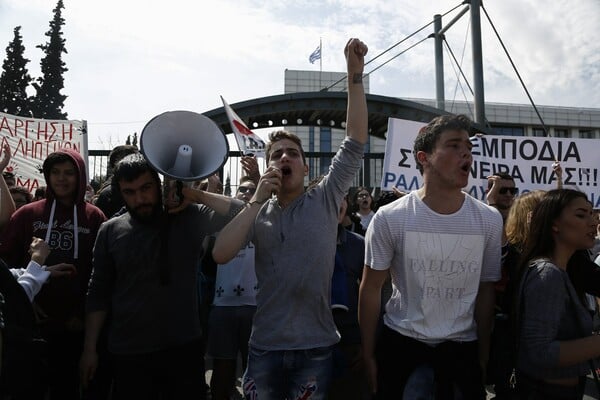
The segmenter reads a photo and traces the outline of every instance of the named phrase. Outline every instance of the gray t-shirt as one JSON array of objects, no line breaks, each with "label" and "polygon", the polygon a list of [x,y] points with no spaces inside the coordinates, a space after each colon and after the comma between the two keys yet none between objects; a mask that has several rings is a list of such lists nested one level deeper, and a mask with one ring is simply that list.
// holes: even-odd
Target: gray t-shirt
[{"label": "gray t-shirt", "polygon": [[298,197],[285,208],[281,208],[275,199],[268,201],[259,212],[248,238],[256,245],[256,274],[258,282],[257,309],[254,319],[250,343],[254,347],[265,350],[298,350],[334,345],[339,339],[330,308],[331,281],[335,257],[339,206],[360,166],[365,146],[347,136],[333,160],[328,174],[316,187]]}]

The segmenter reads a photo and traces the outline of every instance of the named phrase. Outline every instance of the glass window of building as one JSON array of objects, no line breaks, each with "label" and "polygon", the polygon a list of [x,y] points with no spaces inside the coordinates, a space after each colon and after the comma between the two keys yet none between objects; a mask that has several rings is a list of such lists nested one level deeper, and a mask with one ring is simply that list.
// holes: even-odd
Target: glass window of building
[{"label": "glass window of building", "polygon": [[545,136],[544,131],[544,129],[540,127],[534,127],[532,130],[533,136],[538,137],[543,137]]},{"label": "glass window of building", "polygon": [[591,129],[581,129],[580,128],[579,133],[580,138],[588,138],[590,139],[595,138],[595,132]]},{"label": "glass window of building", "polygon": [[554,136],[558,138],[564,138],[569,137],[568,133],[568,129],[560,128],[555,128],[554,131]]},{"label": "glass window of building", "polygon": [[495,126],[497,127],[493,127],[494,133],[494,134],[498,135],[507,136],[524,136],[524,128],[522,127],[506,126]]}]

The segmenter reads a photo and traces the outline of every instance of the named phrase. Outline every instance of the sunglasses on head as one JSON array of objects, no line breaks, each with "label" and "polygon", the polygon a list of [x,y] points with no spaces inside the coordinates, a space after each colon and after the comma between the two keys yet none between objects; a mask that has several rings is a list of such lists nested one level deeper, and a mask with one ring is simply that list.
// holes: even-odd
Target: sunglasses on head
[{"label": "sunglasses on head", "polygon": [[499,189],[499,193],[503,195],[509,193],[513,195],[516,195],[518,192],[518,188],[516,187],[506,187]]},{"label": "sunglasses on head", "polygon": [[252,188],[241,186],[239,188],[238,186],[238,191],[243,194],[247,192],[251,193],[249,194],[254,194],[256,190],[255,188]]}]

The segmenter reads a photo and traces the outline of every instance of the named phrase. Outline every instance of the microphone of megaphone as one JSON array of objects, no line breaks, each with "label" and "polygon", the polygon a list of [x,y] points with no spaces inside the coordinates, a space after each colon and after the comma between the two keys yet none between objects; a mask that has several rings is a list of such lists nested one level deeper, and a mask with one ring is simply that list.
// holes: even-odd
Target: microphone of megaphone
[{"label": "microphone of megaphone", "polygon": [[178,149],[174,165],[167,171],[174,176],[191,176],[191,164],[193,151],[192,147],[186,144],[181,144]]},{"label": "microphone of megaphone", "polygon": [[[185,144],[181,144],[178,149],[177,154],[174,165],[168,170],[169,174],[176,176],[191,176],[191,164],[193,151],[190,145]],[[176,180],[176,187],[175,200],[179,205],[183,198],[182,190],[184,185],[181,180]]]}]

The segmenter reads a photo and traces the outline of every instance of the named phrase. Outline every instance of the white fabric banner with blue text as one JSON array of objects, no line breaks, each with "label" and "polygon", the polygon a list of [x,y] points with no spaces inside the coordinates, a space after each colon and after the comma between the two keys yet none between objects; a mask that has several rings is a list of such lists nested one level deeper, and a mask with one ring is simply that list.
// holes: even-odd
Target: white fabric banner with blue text
[{"label": "white fabric banner with blue text", "polygon": [[[555,160],[560,161],[563,171],[563,184],[565,188],[573,188],[585,192],[595,208],[600,208],[599,170],[600,166],[600,139],[579,139],[567,138],[482,135],[472,137],[473,149],[473,162],[468,184],[463,190],[478,199],[484,200],[487,187],[487,177],[495,173],[502,172],[510,174],[514,179],[520,193],[538,189],[547,190],[556,188],[557,178],[551,167]],[[388,129],[381,186],[381,190],[388,191],[393,187],[408,192],[420,188],[423,183],[422,177],[416,166],[413,150],[414,140],[420,128],[427,124],[420,122],[390,118],[388,122]]]}]

